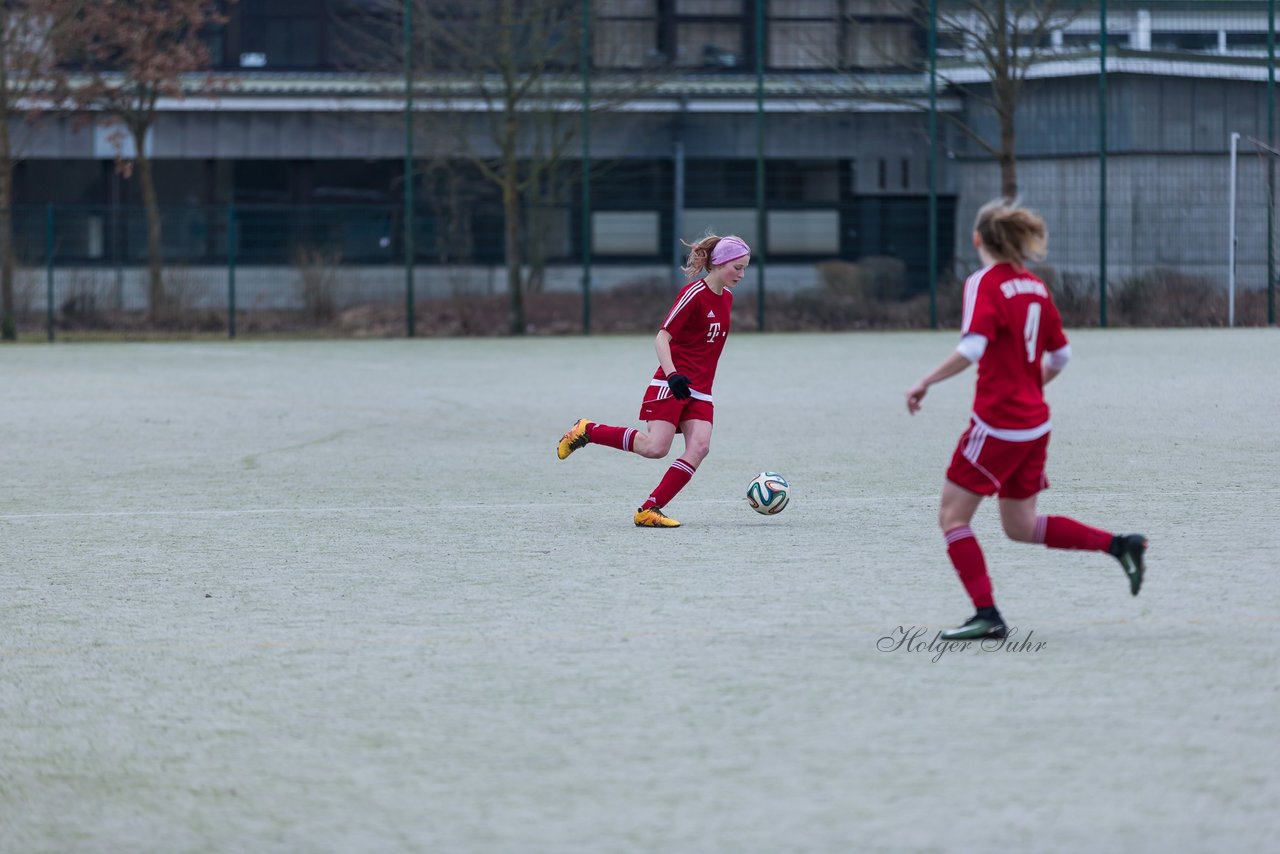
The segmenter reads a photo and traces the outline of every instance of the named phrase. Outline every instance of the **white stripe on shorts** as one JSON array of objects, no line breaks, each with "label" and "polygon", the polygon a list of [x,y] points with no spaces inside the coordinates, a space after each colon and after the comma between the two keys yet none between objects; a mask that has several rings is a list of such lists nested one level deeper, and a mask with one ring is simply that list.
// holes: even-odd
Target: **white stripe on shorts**
[{"label": "white stripe on shorts", "polygon": [[[665,380],[652,379],[650,385],[661,389],[655,399],[660,400],[670,396],[670,389]],[[703,393],[690,389],[691,396],[695,399],[707,402],[713,402],[712,395]]]}]

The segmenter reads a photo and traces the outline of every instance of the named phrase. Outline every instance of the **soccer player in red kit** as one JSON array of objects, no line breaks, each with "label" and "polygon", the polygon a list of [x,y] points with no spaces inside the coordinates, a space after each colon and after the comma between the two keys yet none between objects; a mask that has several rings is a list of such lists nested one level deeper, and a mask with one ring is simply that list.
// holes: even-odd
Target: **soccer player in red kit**
[{"label": "soccer player in red kit", "polygon": [[977,386],[970,425],[961,438],[948,469],[942,493],[939,521],[951,560],[976,609],[976,614],[960,627],[940,633],[945,641],[1006,637],[1007,629],[995,603],[983,553],[969,525],[983,498],[998,494],[1003,529],[1011,539],[1056,548],[1107,552],[1118,559],[1128,578],[1132,595],[1137,595],[1143,581],[1147,540],[1140,534],[1116,535],[1063,516],[1036,515],[1037,494],[1049,486],[1044,472],[1051,422],[1042,387],[1060,373],[1072,354],[1058,311],[1045,284],[1025,267],[1026,261],[1044,258],[1048,232],[1040,216],[1005,199],[983,205],[977,216],[972,239],[984,266],[965,283],[961,343],[949,357],[906,392],[908,412],[917,413],[929,387],[978,362]]},{"label": "soccer player in red kit", "polygon": [[750,247],[737,236],[708,236],[691,245],[685,272],[690,277],[704,270],[706,276],[683,287],[666,316],[654,342],[659,365],[647,387],[638,416],[648,424],[647,433],[628,427],[608,426],[580,418],[561,438],[556,452],[561,460],[588,443],[599,444],[658,460],[666,456],[677,431],[684,435],[685,451],[669,468],[657,486],[632,517],[636,527],[673,528],[681,524],[664,513],[664,508],[690,480],[708,452],[713,420],[712,388],[718,362],[730,328],[733,287],[744,277],[750,258]]}]

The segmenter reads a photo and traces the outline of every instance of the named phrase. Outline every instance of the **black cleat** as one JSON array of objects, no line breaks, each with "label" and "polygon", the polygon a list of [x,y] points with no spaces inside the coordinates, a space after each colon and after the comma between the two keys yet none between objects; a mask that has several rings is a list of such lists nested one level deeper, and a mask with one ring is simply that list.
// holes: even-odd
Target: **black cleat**
[{"label": "black cleat", "polygon": [[1007,630],[1002,618],[994,608],[985,608],[980,610],[964,624],[960,627],[940,632],[940,638],[945,641],[981,640],[987,638],[1006,638]]},{"label": "black cleat", "polygon": [[1108,550],[1120,563],[1129,580],[1132,595],[1137,596],[1142,585],[1145,572],[1145,555],[1148,545],[1148,540],[1142,535],[1138,534],[1115,535]]}]

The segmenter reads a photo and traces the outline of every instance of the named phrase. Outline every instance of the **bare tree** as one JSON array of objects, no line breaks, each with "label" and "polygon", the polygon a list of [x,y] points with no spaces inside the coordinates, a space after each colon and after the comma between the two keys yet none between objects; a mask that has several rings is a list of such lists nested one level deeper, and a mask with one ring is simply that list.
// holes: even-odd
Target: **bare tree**
[{"label": "bare tree", "polygon": [[939,5],[937,28],[961,40],[967,62],[981,69],[987,85],[982,88],[963,81],[958,68],[939,69],[939,78],[964,95],[970,103],[989,110],[995,116],[998,130],[995,142],[977,132],[971,122],[957,122],[962,131],[997,160],[1000,168],[1001,194],[1010,198],[1017,197],[1016,117],[1023,86],[1032,67],[1055,52],[1049,45],[1051,33],[1066,26],[1080,14],[1084,4],[1070,0],[956,0]]},{"label": "bare tree", "polygon": [[16,312],[14,288],[15,255],[12,244],[13,169],[23,152],[20,140],[14,138],[12,125],[16,119],[33,119],[50,107],[55,107],[65,93],[65,78],[58,65],[55,43],[59,35],[83,5],[84,0],[15,0],[0,4],[0,337],[7,341],[16,339]]},{"label": "bare tree", "polygon": [[[1053,32],[1067,26],[1090,5],[1082,0],[938,0],[936,21],[930,22],[930,4],[921,0],[848,0],[845,7],[847,43],[836,45],[837,35],[828,31],[790,48],[804,55],[808,65],[840,72],[843,82],[813,94],[833,100],[848,97],[919,108],[919,93],[905,90],[903,72],[918,71],[927,58],[919,51],[923,33],[932,25],[960,50],[937,67],[940,85],[963,96],[969,109],[965,115],[943,112],[942,117],[999,163],[1002,196],[1017,196],[1017,113],[1027,75],[1036,64],[1062,54],[1051,45]],[[995,119],[996,134],[984,134],[983,121],[987,112]]]},{"label": "bare tree", "polygon": [[[577,132],[577,113],[566,113],[559,101],[564,95],[551,94],[557,79],[570,78],[577,64],[581,21],[579,0],[473,0],[463,3],[440,0],[416,0],[415,19],[421,21],[425,35],[421,68],[451,70],[468,82],[463,95],[484,105],[480,113],[462,113],[449,123],[455,154],[469,161],[481,176],[500,192],[504,226],[504,251],[509,302],[508,327],[511,334],[523,334],[526,328],[524,298],[528,285],[525,276],[528,201],[553,178],[557,166]],[[475,115],[480,126],[467,119]]]},{"label": "bare tree", "polygon": [[[525,333],[525,295],[542,286],[549,242],[557,232],[557,221],[581,170],[566,168],[565,160],[582,127],[580,65],[582,0],[409,0],[413,21],[412,76],[421,101],[436,101],[437,108],[418,112],[415,119],[415,137],[421,173],[428,181],[426,197],[442,215],[469,217],[472,212],[461,200],[472,202],[479,196],[473,178],[493,189],[503,212],[503,244],[509,300],[509,329],[512,334]],[[359,13],[344,12],[344,65],[365,71],[402,72],[402,18],[405,0],[363,0]],[[664,74],[661,68],[641,62],[593,89],[590,111],[600,115],[653,90]],[[454,245],[441,253],[463,261]]]},{"label": "bare tree", "polygon": [[[118,165],[127,176],[136,167],[146,213],[149,268],[148,294],[152,319],[166,314],[168,302],[162,276],[162,227],[147,139],[155,123],[161,98],[182,98],[191,76],[209,69],[209,57],[201,31],[224,22],[215,0],[95,0],[84,5],[63,36],[80,55],[83,74],[74,84],[73,94],[79,108],[104,114],[119,123],[132,142],[132,158],[122,156]],[[207,89],[213,89],[213,79],[206,74],[200,80]]]}]

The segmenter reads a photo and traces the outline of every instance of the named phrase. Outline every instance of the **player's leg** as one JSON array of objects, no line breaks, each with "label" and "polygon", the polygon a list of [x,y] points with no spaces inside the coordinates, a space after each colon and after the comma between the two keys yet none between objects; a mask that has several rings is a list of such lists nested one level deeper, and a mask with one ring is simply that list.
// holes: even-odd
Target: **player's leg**
[{"label": "player's leg", "polygon": [[647,432],[641,432],[635,431],[627,449],[643,457],[653,459],[662,459],[668,454],[676,432],[676,424],[665,421],[656,420],[647,422]]},{"label": "player's leg", "polygon": [[942,638],[948,640],[963,640],[1005,636],[1006,629],[994,603],[993,590],[982,550],[970,526],[972,518],[984,497],[949,480],[944,483],[938,521],[946,542],[948,555],[959,578],[975,607],[975,614],[963,626],[942,632]]},{"label": "player's leg", "polygon": [[561,460],[587,444],[598,444],[651,458],[662,458],[667,454],[685,403],[648,385],[641,405],[639,419],[649,424],[648,435],[633,428],[599,424],[580,418],[562,438],[558,446],[558,455]]},{"label": "player's leg", "polygon": [[685,449],[682,458],[696,469],[703,461],[709,453],[710,443],[713,427],[712,422],[707,420],[692,418],[681,422],[681,431],[684,437]]},{"label": "player's leg", "polygon": [[994,603],[992,586],[982,550],[970,526],[973,517],[982,500],[998,491],[1002,472],[998,466],[1003,459],[1003,449],[1000,442],[992,439],[976,424],[972,424],[959,441],[946,475],[938,521],[945,538],[949,557],[975,608],[975,614],[962,626],[942,633],[942,638],[948,640],[965,640],[1005,636],[1007,632],[1003,621]]},{"label": "player's leg", "polygon": [[1037,514],[1036,501],[1039,491],[1049,487],[1044,468],[1049,437],[1047,435],[1033,443],[1028,443],[1028,452],[1024,463],[1004,481],[1000,491],[1000,509],[1002,524],[1007,535],[1015,541],[1042,544],[1049,548],[1107,552],[1119,561],[1129,580],[1132,594],[1138,595],[1145,572],[1146,538],[1138,534],[1119,535],[1088,525],[1066,516]]},{"label": "player's leg", "polygon": [[648,458],[662,458],[669,450],[675,430],[675,425],[660,421],[650,421],[649,434],[645,434],[635,428],[600,424],[580,418],[562,437],[558,445],[557,454],[560,459],[565,459],[576,450],[588,444],[597,444],[628,452],[633,452]]},{"label": "player's leg", "polygon": [[664,514],[663,510],[688,483],[709,451],[712,422],[700,419],[689,419],[681,422],[680,429],[684,436],[685,446],[683,454],[671,464],[656,487],[636,513],[636,525],[651,526],[641,521],[646,519],[655,520],[654,514],[667,522],[662,527],[676,527],[679,523]]},{"label": "player's leg", "polygon": [[1145,573],[1145,553],[1148,543],[1142,534],[1116,534],[1090,526],[1066,516],[1036,514],[1035,497],[1021,500],[1000,499],[1001,516],[1005,531],[1014,541],[1044,544],[1047,548],[1106,552],[1117,559],[1129,580],[1132,595],[1138,595]]},{"label": "player's leg", "polygon": [[599,424],[586,419],[578,419],[562,437],[558,443],[557,452],[559,459],[563,460],[575,451],[589,443],[598,444],[625,451],[634,451],[633,442],[639,433],[635,428]]},{"label": "player's leg", "polygon": [[699,420],[688,420],[681,423],[681,428],[685,441],[685,449],[681,457],[674,461],[644,504],[644,508],[654,507],[661,508],[666,507],[692,478],[698,466],[707,455],[712,427],[710,422]]},{"label": "player's leg", "polygon": [[1029,543],[1033,542],[1037,525],[1036,501],[1038,496],[1034,495],[1018,499],[1001,496],[999,504],[1002,527],[1006,534],[1012,541]]}]

